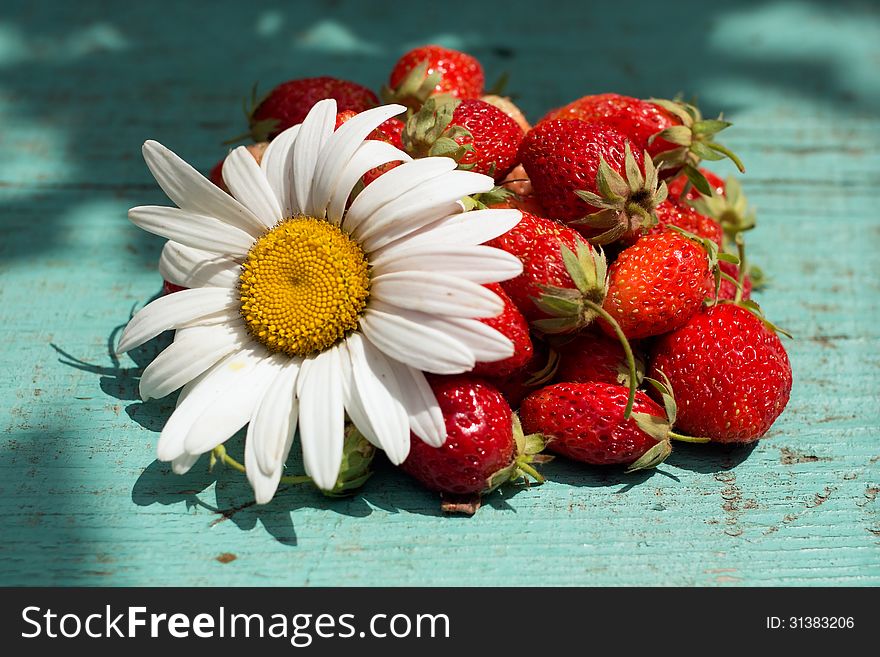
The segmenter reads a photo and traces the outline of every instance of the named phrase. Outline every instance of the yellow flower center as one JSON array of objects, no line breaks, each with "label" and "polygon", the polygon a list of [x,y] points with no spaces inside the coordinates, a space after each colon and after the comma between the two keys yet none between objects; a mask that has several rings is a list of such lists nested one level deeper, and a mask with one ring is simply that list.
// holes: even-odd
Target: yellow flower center
[{"label": "yellow flower center", "polygon": [[272,351],[283,352],[291,356],[303,356],[326,349],[355,329],[369,294],[369,277],[367,260],[360,246],[336,226],[324,221],[304,216],[295,216],[280,223],[255,243],[242,266],[240,281],[241,313],[251,334]]}]

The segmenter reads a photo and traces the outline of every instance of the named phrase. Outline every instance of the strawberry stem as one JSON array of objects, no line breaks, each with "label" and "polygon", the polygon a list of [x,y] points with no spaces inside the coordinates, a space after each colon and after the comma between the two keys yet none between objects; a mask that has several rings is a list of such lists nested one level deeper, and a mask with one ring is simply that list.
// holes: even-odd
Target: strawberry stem
[{"label": "strawberry stem", "polygon": [[742,299],[744,290],[744,282],[747,269],[745,250],[745,243],[741,233],[737,233],[735,239],[739,258],[738,283],[735,295],[735,303],[739,303]]},{"label": "strawberry stem", "polygon": [[521,456],[517,460],[517,467],[522,471],[530,476],[539,483],[544,483],[545,479],[535,468],[530,465],[526,457]]},{"label": "strawberry stem", "polygon": [[626,407],[624,413],[624,420],[628,420],[632,412],[636,390],[638,383],[635,360],[629,342],[617,321],[601,306],[587,299],[583,299],[583,304],[595,312],[607,322],[614,330],[624,350],[629,371],[629,393]]},{"label": "strawberry stem", "polygon": [[670,430],[668,433],[670,439],[688,443],[700,444],[707,443],[711,441],[711,439],[707,437],[694,437],[681,434],[675,432]]}]

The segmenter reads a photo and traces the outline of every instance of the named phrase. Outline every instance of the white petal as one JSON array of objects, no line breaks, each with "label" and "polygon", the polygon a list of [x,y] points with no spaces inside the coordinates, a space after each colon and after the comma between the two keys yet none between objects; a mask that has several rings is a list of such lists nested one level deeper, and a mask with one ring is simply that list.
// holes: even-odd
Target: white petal
[{"label": "white petal", "polygon": [[431,271],[453,275],[473,282],[482,284],[506,280],[516,277],[522,272],[522,263],[517,257],[502,250],[482,245],[470,246],[447,245],[442,244],[416,246],[391,255],[387,254],[376,257],[371,263],[375,275],[401,271]]},{"label": "white petal", "polygon": [[187,453],[194,454],[205,453],[224,442],[233,435],[249,421],[266,390],[287,358],[283,355],[266,356],[265,350],[260,349],[261,354],[235,359],[223,366],[229,375],[222,390],[203,409],[190,428],[184,441],[184,447]]},{"label": "white petal", "polygon": [[293,148],[293,180],[298,210],[310,216],[313,212],[310,200],[310,192],[315,173],[315,169],[320,152],[332,133],[335,125],[336,103],[334,99],[325,99],[315,104],[307,115],[302,124]]},{"label": "white petal", "polygon": [[[407,413],[400,399],[402,395],[393,370],[386,356],[358,333],[352,333],[346,341],[343,350],[348,357],[351,369],[350,397],[356,398],[355,414],[349,413],[353,422],[369,441],[383,449],[393,464],[401,464],[409,453],[409,437],[410,431]],[[367,415],[367,422],[357,417],[362,411]]]},{"label": "white petal", "polygon": [[477,362],[494,362],[511,357],[514,353],[514,347],[509,338],[479,320],[456,317],[446,317],[428,314],[390,305],[378,300],[373,300],[370,307],[388,314],[397,315],[416,323],[439,331],[457,340],[471,350]]},{"label": "white petal", "polygon": [[172,472],[179,475],[186,474],[199,459],[201,455],[196,455],[184,454],[172,460]]},{"label": "white petal", "polygon": [[399,255],[409,248],[430,245],[478,245],[489,241],[507,232],[519,223],[522,215],[519,210],[495,209],[472,211],[451,215],[419,231],[412,233],[372,254],[373,257]]},{"label": "white petal", "polygon": [[368,307],[360,321],[361,328],[366,338],[389,357],[417,369],[438,374],[454,374],[471,370],[476,363],[472,350],[457,340],[438,330],[418,324],[398,315],[391,314]]},{"label": "white petal", "polygon": [[172,283],[186,288],[205,287],[234,287],[239,282],[240,266],[235,259],[191,247],[169,240],[164,246],[159,261],[159,271],[163,278]]},{"label": "white petal", "polygon": [[129,322],[121,337],[116,353],[124,353],[148,341],[166,330],[180,327],[189,322],[200,319],[210,314],[234,309],[238,303],[237,293],[225,288],[210,288],[207,287],[181,291],[156,299],[139,311]]},{"label": "white petal", "polygon": [[141,376],[139,385],[141,398],[145,400],[163,397],[178,389],[212,366],[231,352],[241,349],[250,339],[243,326],[240,322],[237,326],[214,326],[179,329],[173,343],[161,352],[146,368]]},{"label": "white petal", "polygon": [[223,179],[233,196],[258,217],[266,228],[273,227],[282,217],[282,211],[279,202],[264,173],[260,166],[245,146],[239,146],[230,153],[224,161],[222,169]]},{"label": "white petal", "polygon": [[372,214],[369,218],[360,224],[353,234],[364,246],[368,252],[383,246],[418,229],[456,212],[458,207],[458,200],[467,195],[487,191],[493,187],[494,182],[491,177],[467,171],[452,171],[432,179],[401,195]]},{"label": "white petal", "polygon": [[189,425],[194,418],[188,409],[180,413],[179,409],[191,394],[208,376],[214,369],[200,375],[185,385],[181,390],[175,404],[175,410],[166,422],[160,435],[157,446],[157,458],[161,461],[174,461],[179,460],[182,464],[192,459],[193,455],[187,455],[183,447],[183,441]]},{"label": "white petal", "polygon": [[327,218],[332,224],[340,225],[347,202],[355,185],[362,176],[372,169],[390,162],[397,161],[408,162],[412,159],[408,154],[385,142],[368,140],[361,143],[356,152],[345,166],[336,183],[331,196],[327,212]]},{"label": "white petal", "polygon": [[341,466],[344,437],[344,411],[341,364],[338,349],[334,347],[305,362],[297,380],[297,396],[299,400],[299,433],[302,444],[303,459],[306,472],[320,489],[329,490],[335,486]]},{"label": "white petal", "polygon": [[361,112],[341,125],[330,137],[319,155],[312,184],[310,202],[317,218],[322,218],[328,205],[333,191],[345,167],[359,147],[371,132],[388,119],[407,110],[403,105],[388,105],[374,108]]},{"label": "white petal", "polygon": [[259,469],[266,475],[271,474],[283,466],[286,456],[285,449],[289,451],[296,428],[298,416],[298,404],[295,393],[295,387],[301,364],[300,359],[289,359],[281,368],[277,376],[264,396],[257,410],[250,428],[255,439],[255,454]]},{"label": "white petal", "polygon": [[383,274],[374,278],[371,282],[371,295],[377,300],[423,312],[447,316],[472,318],[495,317],[503,311],[504,303],[494,292],[480,285],[458,277],[439,273],[420,271],[409,271]]},{"label": "white petal", "polygon": [[245,461],[246,475],[254,490],[256,502],[260,504],[268,503],[273,498],[281,478],[286,461],[294,440],[298,415],[298,402],[295,397],[295,383],[299,368],[299,362],[291,359],[281,369],[262,399],[249,423],[245,446]]},{"label": "white petal", "polygon": [[136,225],[149,232],[194,248],[237,257],[242,257],[247,254],[254,242],[254,237],[240,229],[209,216],[197,214],[176,208],[160,206],[139,206],[129,210],[128,217]]},{"label": "white petal", "polygon": [[368,185],[364,189],[352,203],[345,216],[343,224],[344,229],[353,233],[362,222],[366,221],[382,207],[409,191],[436,177],[441,176],[456,168],[457,164],[453,159],[444,157],[429,157],[410,161],[390,170]]},{"label": "white petal", "polygon": [[229,308],[208,314],[180,324],[174,328],[180,329],[201,326],[230,325],[235,324],[241,320],[240,312],[238,308],[238,304],[234,304]]},{"label": "white petal", "polygon": [[249,233],[255,237],[259,236],[264,229],[262,222],[248,209],[208,180],[190,165],[160,143],[150,140],[145,143],[142,150],[146,162],[157,182],[172,202],[180,208],[193,213],[217,218],[223,222]]},{"label": "white petal", "polygon": [[285,130],[274,138],[269,144],[264,153],[260,165],[266,176],[269,183],[275,194],[282,212],[282,217],[290,217],[297,213],[298,209],[293,182],[293,147],[300,128],[299,124]]},{"label": "white petal", "polygon": [[422,371],[415,369],[397,361],[389,360],[401,392],[401,400],[408,414],[410,426],[413,433],[428,444],[437,447],[441,446],[446,440],[446,430],[445,421],[435,396]]}]

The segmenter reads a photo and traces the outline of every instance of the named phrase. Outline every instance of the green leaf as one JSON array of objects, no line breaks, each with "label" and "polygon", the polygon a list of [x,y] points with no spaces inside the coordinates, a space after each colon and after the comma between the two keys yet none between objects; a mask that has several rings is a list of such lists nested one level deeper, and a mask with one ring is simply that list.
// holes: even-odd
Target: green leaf
[{"label": "green leaf", "polygon": [[[668,458],[672,451],[671,445],[669,440],[662,440],[651,448],[641,457],[627,468],[626,472],[630,473],[641,470],[654,468],[659,465]],[[642,414],[633,414],[637,416]]]},{"label": "green leaf", "polygon": [[693,124],[692,129],[695,135],[706,136],[710,137],[719,132],[732,125],[732,123],[725,121],[714,119],[705,119]]},{"label": "green leaf", "polygon": [[590,288],[590,286],[582,266],[574,252],[567,246],[561,244],[560,252],[567,272],[576,286],[581,292],[586,294]]},{"label": "green leaf", "polygon": [[715,161],[723,159],[726,156],[718,152],[709,147],[705,142],[696,141],[691,144],[690,149],[691,153],[704,160]]},{"label": "green leaf", "polygon": [[671,143],[683,146],[691,146],[693,139],[691,129],[684,125],[680,125],[665,129],[654,135],[650,138],[649,143],[653,140],[658,138]]},{"label": "green leaf", "polygon": [[691,165],[686,165],[683,170],[684,173],[693,186],[700,192],[708,196],[712,193],[711,187],[705,176],[695,167]]}]

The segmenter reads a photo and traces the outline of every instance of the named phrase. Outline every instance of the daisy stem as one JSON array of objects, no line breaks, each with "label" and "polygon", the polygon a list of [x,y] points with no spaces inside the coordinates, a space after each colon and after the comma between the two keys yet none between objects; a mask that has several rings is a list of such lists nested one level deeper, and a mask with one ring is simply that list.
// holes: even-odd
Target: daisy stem
[{"label": "daisy stem", "polygon": [[626,407],[624,413],[624,420],[629,419],[632,412],[636,391],[638,384],[635,361],[629,342],[617,321],[606,311],[599,305],[589,300],[584,299],[583,304],[595,312],[607,322],[614,330],[624,350],[629,371],[629,393]]},{"label": "daisy stem", "polygon": [[[224,446],[221,445],[213,450],[212,455],[226,466],[230,467],[235,470],[242,473],[246,473],[246,467],[228,454]],[[293,485],[307,483],[311,483],[312,479],[306,475],[294,475],[290,476],[284,476],[280,478],[280,483],[289,485]]]}]

